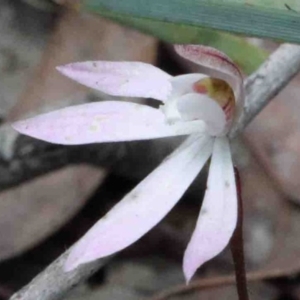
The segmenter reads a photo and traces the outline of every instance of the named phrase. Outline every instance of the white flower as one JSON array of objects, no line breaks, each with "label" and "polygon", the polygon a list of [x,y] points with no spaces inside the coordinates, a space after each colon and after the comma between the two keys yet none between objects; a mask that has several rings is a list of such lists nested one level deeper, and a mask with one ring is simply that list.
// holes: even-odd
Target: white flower
[{"label": "white flower", "polygon": [[144,105],[118,101],[108,101],[86,104],[70,107],[14,123],[13,127],[20,132],[45,141],[61,144],[79,144],[139,140],[181,135],[189,135],[188,139],[168,157],[132,191],[103,218],[98,221],[79,241],[73,248],[65,266],[66,271],[72,270],[81,264],[118,252],[136,241],[158,223],[175,205],[203,167],[208,158],[212,155],[206,192],[195,230],[185,252],[183,266],[185,277],[188,282],[198,267],[222,251],[228,243],[236,226],[237,216],[237,200],[235,180],[229,145],[226,134],[239,114],[243,104],[243,86],[242,77],[237,67],[226,55],[212,48],[193,45],[176,45],[175,50],[183,57],[203,67],[205,74],[197,73],[172,77],[154,66],[139,62],[87,62],[71,64],[57,68],[61,73],[85,85],[111,95],[133,97],[149,97],[162,101],[162,105],[157,109]]}]

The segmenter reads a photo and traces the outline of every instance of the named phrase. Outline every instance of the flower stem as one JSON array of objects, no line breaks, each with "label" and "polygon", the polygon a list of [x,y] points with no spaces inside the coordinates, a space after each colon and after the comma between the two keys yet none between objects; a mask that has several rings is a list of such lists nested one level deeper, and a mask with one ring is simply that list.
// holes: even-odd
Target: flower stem
[{"label": "flower stem", "polygon": [[237,191],[238,207],[238,214],[237,225],[234,233],[232,237],[230,242],[230,246],[233,258],[235,269],[236,282],[238,295],[240,300],[249,300],[247,285],[247,282],[245,266],[244,250],[243,231],[243,208],[241,188],[241,183],[238,169],[235,166],[235,175]]}]

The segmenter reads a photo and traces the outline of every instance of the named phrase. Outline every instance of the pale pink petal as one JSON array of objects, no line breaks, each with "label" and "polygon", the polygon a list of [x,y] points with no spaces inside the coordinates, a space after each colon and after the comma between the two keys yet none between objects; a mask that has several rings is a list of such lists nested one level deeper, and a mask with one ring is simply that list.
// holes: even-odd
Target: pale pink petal
[{"label": "pale pink petal", "polygon": [[228,140],[225,138],[217,138],[214,145],[212,159],[209,172],[207,188],[201,210],[195,229],[190,242],[185,252],[183,265],[184,273],[188,283],[196,271],[202,264],[211,259],[222,251],[227,245],[234,231],[237,220],[237,200],[236,187],[233,167]]},{"label": "pale pink petal", "polygon": [[117,101],[104,101],[74,106],[37,116],[36,117],[14,123],[12,125],[17,131],[23,134],[52,143],[70,145],[106,142],[140,140],[158,138],[170,136],[183,135],[205,130],[205,125],[202,121],[198,122],[181,122],[171,125],[167,124],[164,114],[160,110],[144,105],[134,103]]},{"label": "pale pink petal", "polygon": [[203,67],[204,73],[217,78],[222,79],[230,84],[234,92],[236,101],[237,111],[237,115],[240,113],[243,105],[244,98],[243,77],[238,67],[228,56],[221,52],[213,48],[207,46],[197,45],[176,45],[175,48],[176,52],[183,57]]},{"label": "pale pink petal", "polygon": [[184,120],[196,120],[194,119],[202,120],[206,123],[208,132],[212,135],[219,135],[223,133],[226,127],[226,117],[223,110],[217,102],[205,95],[198,94],[194,94],[190,93],[183,96],[177,99],[177,107],[179,112]]},{"label": "pale pink petal", "polygon": [[170,81],[172,85],[172,90],[171,94],[169,98],[171,99],[173,98],[177,98],[185,94],[189,93],[193,93],[195,92],[194,88],[194,84],[202,79],[206,78],[209,76],[203,74],[197,73],[199,74],[193,74],[181,75],[173,77]]},{"label": "pale pink petal", "polygon": [[202,168],[212,152],[212,138],[196,135],[189,138],[176,150],[162,162],[160,166],[149,175],[105,216],[97,222],[73,248],[68,258],[64,270],[69,271],[75,268],[79,265],[96,259],[110,255],[125,248],[140,238],[159,222],[172,208],[178,201]]},{"label": "pale pink petal", "polygon": [[140,62],[121,62],[99,61],[88,61],[86,62],[72,63],[67,65],[58,67],[57,69],[66,76],[84,85],[101,91],[107,94],[116,96],[139,97],[149,97],[164,101],[167,99],[171,91],[171,85],[170,80],[172,77],[158,68],[152,65]]}]

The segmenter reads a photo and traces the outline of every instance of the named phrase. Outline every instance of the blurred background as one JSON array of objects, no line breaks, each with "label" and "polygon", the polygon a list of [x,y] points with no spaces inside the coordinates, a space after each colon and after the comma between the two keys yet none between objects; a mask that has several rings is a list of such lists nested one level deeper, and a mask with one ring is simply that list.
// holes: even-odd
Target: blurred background
[{"label": "blurred background", "polygon": [[[9,126],[9,122],[42,112],[79,103],[104,100],[106,96],[70,81],[56,72],[55,66],[75,61],[94,60],[111,60],[142,61],[156,65],[174,75],[198,70],[174,54],[170,44],[130,28],[124,27],[101,17],[64,8],[50,1],[42,0],[0,0],[0,175],[0,300],[5,300],[27,283],[77,240],[102,216],[165,157],[181,141],[172,139],[161,143],[140,142],[111,145],[99,164],[92,162],[96,151],[101,150],[102,145],[96,145],[92,151],[83,152],[84,147],[70,151],[68,159],[61,149],[17,135]],[[244,231],[247,271],[257,275],[249,284],[250,299],[290,300],[300,299],[300,124],[299,111],[300,76],[297,76],[259,115],[233,144],[233,156],[241,174],[245,218]],[[193,230],[200,207],[207,175],[205,170],[169,215],[157,226],[140,240],[116,256],[113,261],[99,271],[86,282],[72,291],[66,299],[83,300],[127,300],[151,299],[164,290],[184,283],[181,266],[183,253]],[[233,281],[231,284],[201,289],[182,295],[173,295],[170,299],[194,300],[199,299],[238,299]],[[198,278],[213,278],[234,273],[231,253],[227,250],[207,264],[197,273]],[[278,45],[273,42],[255,39],[244,39],[267,54],[275,50]],[[147,149],[154,150],[144,158]],[[251,61],[251,55],[246,58]]]}]

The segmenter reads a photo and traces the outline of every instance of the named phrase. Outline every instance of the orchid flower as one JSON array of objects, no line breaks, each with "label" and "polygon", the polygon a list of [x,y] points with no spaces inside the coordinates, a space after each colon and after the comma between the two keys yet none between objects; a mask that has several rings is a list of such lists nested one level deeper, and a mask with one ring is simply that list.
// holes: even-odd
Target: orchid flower
[{"label": "orchid flower", "polygon": [[183,269],[187,283],[200,266],[218,254],[227,246],[235,228],[237,220],[237,200],[235,178],[227,134],[240,113],[244,96],[242,75],[233,62],[224,54],[213,48],[195,45],[175,45],[176,52],[184,58],[201,66],[206,74],[196,73],[173,77],[156,67],[142,62],[118,62],[98,61],[73,63],[57,68],[61,73],[82,84],[114,96],[153,98],[161,102],[160,108],[155,108],[137,103],[118,101],[106,101],[73,106],[14,123],[13,127],[19,132],[48,142],[68,145],[109,142],[141,140],[183,135],[189,136],[181,145],[88,231],[73,247],[65,265],[65,271],[69,271],[80,265],[115,253],[127,247],[139,239],[158,223],[176,204],[208,160],[212,155],[205,195],[195,230],[184,254]]}]

